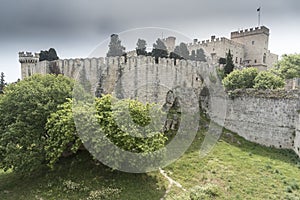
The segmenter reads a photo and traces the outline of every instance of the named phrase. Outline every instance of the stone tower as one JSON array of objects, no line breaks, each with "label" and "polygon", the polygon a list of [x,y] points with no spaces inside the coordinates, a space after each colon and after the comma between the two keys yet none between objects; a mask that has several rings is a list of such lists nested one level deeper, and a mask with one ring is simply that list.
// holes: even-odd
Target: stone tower
[{"label": "stone tower", "polygon": [[39,54],[37,53],[36,52],[34,56],[31,52],[25,52],[27,53],[21,52],[19,52],[19,61],[21,64],[21,78],[23,79],[29,76],[30,76],[35,73],[35,69],[37,64],[39,61]]},{"label": "stone tower", "polygon": [[175,47],[176,37],[170,36],[168,37],[163,39],[163,41],[167,48],[168,52],[170,52],[174,51]]},{"label": "stone tower", "polygon": [[245,66],[252,66],[257,68],[260,70],[266,70],[268,66],[269,67],[272,67],[277,60],[278,60],[278,56],[269,52],[268,48],[269,38],[269,29],[264,26],[260,26],[262,27],[257,27],[239,31],[231,32],[231,40],[235,42],[237,42],[244,45],[244,61],[243,61]]}]

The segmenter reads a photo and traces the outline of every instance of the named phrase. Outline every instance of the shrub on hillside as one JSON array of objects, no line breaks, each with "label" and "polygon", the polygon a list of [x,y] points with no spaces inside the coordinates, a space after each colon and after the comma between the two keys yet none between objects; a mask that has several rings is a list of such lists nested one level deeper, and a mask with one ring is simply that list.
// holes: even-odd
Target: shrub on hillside
[{"label": "shrub on hillside", "polygon": [[254,82],[254,88],[257,89],[274,89],[281,88],[285,86],[285,80],[280,77],[270,72],[266,71],[262,71],[255,77]]},{"label": "shrub on hillside", "polygon": [[226,90],[231,90],[240,89],[253,88],[254,84],[254,80],[258,73],[258,70],[255,68],[245,68],[247,69],[239,70],[235,70],[225,77],[222,82]]}]

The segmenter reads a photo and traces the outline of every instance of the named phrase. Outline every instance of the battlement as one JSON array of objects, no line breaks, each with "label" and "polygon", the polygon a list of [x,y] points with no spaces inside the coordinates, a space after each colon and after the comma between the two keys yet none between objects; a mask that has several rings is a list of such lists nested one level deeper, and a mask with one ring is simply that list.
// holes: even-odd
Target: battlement
[{"label": "battlement", "polygon": [[242,30],[238,31],[231,32],[231,39],[253,35],[260,34],[264,34],[268,36],[269,36],[269,29],[267,27],[263,26],[259,27],[258,27],[247,29]]},{"label": "battlement", "polygon": [[35,53],[34,56],[32,52],[28,52],[24,53],[25,52],[19,52],[19,62],[22,63],[37,63],[39,60],[39,53]]},{"label": "battlement", "polygon": [[189,43],[188,46],[195,45],[204,45],[213,43],[218,42],[223,42],[227,39],[225,37],[217,38],[215,36],[211,36],[211,39],[210,40],[206,40],[198,41],[198,39],[195,39],[194,38],[193,43]]},{"label": "battlement", "polygon": [[196,39],[193,40],[193,43],[189,43],[188,46],[200,46],[198,47],[204,46],[208,46],[213,44],[217,44],[224,43],[233,44],[240,47],[243,47],[243,45],[241,44],[231,40],[224,37],[216,38],[217,37],[213,35],[210,40],[205,40],[199,41]]}]

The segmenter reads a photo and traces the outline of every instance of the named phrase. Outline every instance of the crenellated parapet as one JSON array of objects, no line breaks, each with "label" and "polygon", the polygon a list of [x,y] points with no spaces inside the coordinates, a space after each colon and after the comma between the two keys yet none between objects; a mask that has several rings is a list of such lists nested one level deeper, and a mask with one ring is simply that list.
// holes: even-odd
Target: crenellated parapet
[{"label": "crenellated parapet", "polygon": [[200,47],[204,47],[212,45],[216,45],[215,46],[223,44],[229,44],[237,46],[241,48],[245,47],[241,44],[231,40],[224,37],[216,38],[215,36],[211,36],[211,39],[209,40],[205,40],[199,41],[196,39],[194,39],[193,43],[189,43],[188,46],[198,46],[200,49]]},{"label": "crenellated parapet", "polygon": [[242,30],[238,31],[231,32],[231,39],[253,35],[260,34],[264,34],[268,36],[269,36],[269,29],[267,27],[263,26],[259,27],[258,27],[247,29]]},{"label": "crenellated parapet", "polygon": [[25,52],[19,52],[19,62],[22,63],[35,63],[39,62],[39,53],[35,53],[34,56],[32,52],[28,52],[24,53]]},{"label": "crenellated parapet", "polygon": [[225,41],[226,38],[223,37],[219,38],[214,37],[216,36],[211,36],[211,40],[206,40],[198,41],[198,39],[194,39],[193,42],[194,43],[189,43],[188,46],[195,45],[206,45],[217,42],[221,42]]}]

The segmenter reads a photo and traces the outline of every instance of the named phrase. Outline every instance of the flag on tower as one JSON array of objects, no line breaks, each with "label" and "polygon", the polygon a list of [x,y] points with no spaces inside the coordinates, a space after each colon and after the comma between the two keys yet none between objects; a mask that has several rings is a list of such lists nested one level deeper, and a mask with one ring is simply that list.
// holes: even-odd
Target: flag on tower
[{"label": "flag on tower", "polygon": [[257,8],[258,16],[258,26],[260,26],[260,22],[261,12],[261,7],[259,7]]}]

